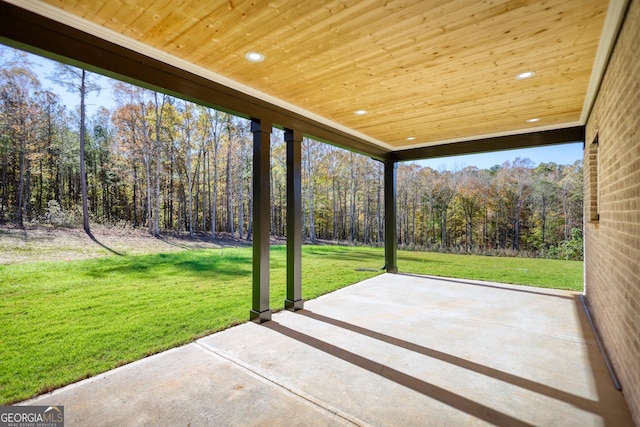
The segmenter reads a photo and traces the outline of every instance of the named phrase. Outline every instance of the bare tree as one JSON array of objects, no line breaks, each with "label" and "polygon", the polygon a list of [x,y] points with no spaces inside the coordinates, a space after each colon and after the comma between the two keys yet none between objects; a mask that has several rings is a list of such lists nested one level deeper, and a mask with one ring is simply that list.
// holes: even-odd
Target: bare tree
[{"label": "bare tree", "polygon": [[55,76],[53,76],[53,81],[67,88],[68,91],[78,93],[80,97],[80,148],[79,152],[80,170],[80,177],[83,217],[83,227],[86,233],[90,234],[87,184],[87,180],[85,168],[86,106],[86,98],[88,94],[94,91],[100,92],[101,88],[96,79],[97,77],[89,74],[86,70],[77,68],[66,64],[57,63],[57,71]]},{"label": "bare tree", "polygon": [[[18,149],[18,166],[19,170],[16,197],[16,218],[22,227],[25,214],[26,216],[30,189],[28,175],[30,160],[31,148],[33,144],[35,123],[38,119],[37,104],[34,97],[40,83],[31,71],[21,66],[3,70],[0,74],[0,100],[2,124],[7,137],[13,140]],[[3,188],[2,195],[2,205],[6,204],[7,194],[7,171],[8,166],[7,147],[3,142],[3,155],[2,166],[3,170],[2,183]]]},{"label": "bare tree", "polygon": [[155,139],[154,143],[155,147],[156,166],[155,171],[155,188],[153,212],[153,225],[152,234],[156,237],[160,235],[159,224],[161,197],[160,189],[162,164],[161,159],[162,147],[162,143],[161,139],[163,122],[163,114],[168,95],[162,94],[161,97],[161,101],[159,101],[157,92],[154,92],[155,129]]},{"label": "bare tree", "polygon": [[215,110],[207,109],[206,112],[209,124],[209,132],[211,143],[213,150],[213,191],[211,203],[211,236],[213,240],[216,236],[217,203],[218,195],[218,157],[224,121],[223,117],[226,114]]}]

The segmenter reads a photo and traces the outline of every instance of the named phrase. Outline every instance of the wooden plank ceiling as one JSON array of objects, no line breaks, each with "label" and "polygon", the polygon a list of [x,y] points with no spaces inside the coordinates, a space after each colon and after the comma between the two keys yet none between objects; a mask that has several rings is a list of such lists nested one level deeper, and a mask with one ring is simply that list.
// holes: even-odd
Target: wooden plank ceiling
[{"label": "wooden plank ceiling", "polygon": [[[353,130],[391,151],[501,133],[525,132],[533,128],[545,129],[579,125],[609,2],[603,0],[277,0],[43,0],[50,5],[315,114]],[[245,60],[246,52],[261,52],[266,59],[256,64]],[[535,71],[533,78],[518,80],[515,76],[524,71]],[[366,110],[366,114],[356,115],[357,110]]]}]

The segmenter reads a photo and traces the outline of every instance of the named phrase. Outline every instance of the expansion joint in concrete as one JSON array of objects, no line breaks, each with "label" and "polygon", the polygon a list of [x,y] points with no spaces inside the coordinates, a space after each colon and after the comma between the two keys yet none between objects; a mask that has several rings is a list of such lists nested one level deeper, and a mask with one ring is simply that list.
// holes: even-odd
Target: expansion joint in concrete
[{"label": "expansion joint in concrete", "polygon": [[372,427],[372,425],[354,416],[334,407],[326,402],[284,383],[281,379],[268,375],[260,369],[246,363],[234,356],[211,346],[201,341],[197,341],[195,344],[223,359],[225,359],[250,375],[267,383],[274,385],[288,393],[315,407],[319,411],[332,415],[347,425],[353,425],[367,427]]}]

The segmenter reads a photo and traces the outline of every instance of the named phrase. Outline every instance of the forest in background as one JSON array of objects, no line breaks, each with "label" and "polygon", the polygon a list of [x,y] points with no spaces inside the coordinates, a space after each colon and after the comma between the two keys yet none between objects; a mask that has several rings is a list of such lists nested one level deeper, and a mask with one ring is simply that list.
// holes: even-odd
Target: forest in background
[{"label": "forest in background", "polygon": [[[240,239],[252,239],[252,137],[248,120],[111,79],[110,86],[99,88],[93,74],[60,63],[51,79],[79,96],[80,109],[69,110],[59,96],[39,81],[26,54],[0,46],[0,222],[41,223],[69,227],[81,226],[85,217],[95,224],[144,228],[156,236],[166,232],[209,233],[213,239],[222,234]],[[562,166],[554,163],[533,164],[529,159],[516,159],[483,171],[470,166],[458,171],[440,171],[410,163],[398,164],[397,209],[398,242],[401,248],[460,253],[536,256],[567,259],[582,259],[582,162]],[[303,235],[311,244],[320,240],[351,244],[382,245],[384,236],[383,164],[367,157],[305,137],[302,148]],[[283,133],[275,128],[272,134],[271,184],[271,231],[274,236],[284,236],[286,228],[286,160]],[[87,116],[83,102],[89,92],[99,90],[112,92],[116,100],[114,108],[100,108]]]}]

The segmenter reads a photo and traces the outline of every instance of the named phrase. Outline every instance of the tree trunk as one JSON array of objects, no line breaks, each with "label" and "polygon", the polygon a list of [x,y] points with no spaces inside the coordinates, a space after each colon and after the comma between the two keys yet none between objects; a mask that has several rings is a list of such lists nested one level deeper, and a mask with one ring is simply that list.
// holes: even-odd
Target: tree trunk
[{"label": "tree trunk", "polygon": [[211,213],[211,237],[215,239],[216,237],[217,213],[218,186],[218,153],[219,143],[216,141],[214,144],[214,161],[213,184],[213,195]]},{"label": "tree trunk", "polygon": [[8,161],[6,151],[3,150],[2,157],[2,176],[1,180],[2,184],[2,201],[0,204],[0,220],[4,220],[5,216],[5,209],[8,207],[7,202],[7,173]]},{"label": "tree trunk", "polygon": [[86,233],[90,234],[88,203],[87,186],[87,182],[85,170],[85,105],[86,85],[85,87],[86,79],[86,71],[82,68],[82,74],[80,92],[81,100],[80,111],[81,117],[80,122],[80,175],[81,191],[83,215],[83,227]]},{"label": "tree trunk", "polygon": [[368,196],[368,185],[364,185],[363,188],[363,231],[362,240],[364,244],[368,244],[368,234],[369,222],[368,213],[369,208],[368,203],[369,205]]},{"label": "tree trunk", "polygon": [[210,159],[210,156],[203,143],[203,162],[204,160],[203,169],[203,197],[202,205],[203,225],[203,233],[207,232],[206,228],[208,224],[206,220],[211,208],[210,205],[210,195],[211,191],[210,180],[210,167],[209,163]]},{"label": "tree trunk", "polygon": [[38,181],[37,200],[38,202],[37,211],[40,212],[43,210],[43,191],[44,183],[43,166],[43,162],[42,158],[41,158],[38,163],[39,163],[39,174]]},{"label": "tree trunk", "polygon": [[219,119],[218,113],[215,114],[215,121],[209,110],[208,111],[209,124],[213,142],[213,193],[210,198],[211,206],[210,212],[211,218],[211,238],[216,239],[217,215],[218,184],[218,157],[220,138],[220,128],[218,127]]},{"label": "tree trunk", "polygon": [[133,164],[133,228],[137,228],[138,224],[137,217],[137,206],[138,202],[137,197],[138,182],[137,173],[137,166],[134,159]]},{"label": "tree trunk", "polygon": [[153,234],[152,209],[152,195],[151,174],[150,155],[151,154],[147,153],[144,160],[145,164],[146,180],[146,214],[147,226],[149,234]]},{"label": "tree trunk", "polygon": [[168,207],[168,217],[167,228],[174,228],[174,167],[175,155],[172,141],[170,147],[170,169],[169,173],[170,179],[169,184]]},{"label": "tree trunk", "polygon": [[350,207],[349,224],[349,228],[350,242],[355,242],[356,212],[356,197],[355,180],[352,180],[351,189]]},{"label": "tree trunk", "polygon": [[[378,180],[377,193],[377,236],[376,240],[379,244],[383,236],[383,220],[382,209],[383,205],[382,196],[382,184],[380,179]],[[382,169],[379,169],[379,178],[382,174]]]},{"label": "tree trunk", "polygon": [[350,242],[354,243],[356,236],[356,197],[357,187],[355,168],[356,167],[354,163],[355,159],[355,155],[352,151],[350,154],[350,173],[351,183],[350,188],[351,192],[350,197],[350,202],[349,229],[349,234]]},{"label": "tree trunk", "polygon": [[238,233],[239,239],[243,239],[244,229],[244,184],[239,186],[238,209]]},{"label": "tree trunk", "polygon": [[247,239],[248,240],[252,239],[253,225],[253,192],[250,188],[250,191],[248,191],[248,206],[249,210],[248,215]]},{"label": "tree trunk", "polygon": [[23,207],[24,189],[25,161],[25,142],[21,140],[20,144],[19,159],[19,178],[17,196],[16,217],[19,225],[22,227],[24,226],[23,219]]},{"label": "tree trunk", "polygon": [[25,184],[24,188],[25,192],[24,199],[24,209],[23,211],[27,220],[30,220],[32,216],[31,199],[31,161],[27,158],[25,162]]},{"label": "tree trunk", "polygon": [[62,165],[62,161],[60,158],[57,163],[58,173],[58,178],[57,195],[56,199],[61,207],[63,207],[64,182],[65,182],[64,170],[64,166]]},{"label": "tree trunk", "polygon": [[193,196],[192,192],[193,184],[193,179],[188,171],[187,173],[188,177],[188,186],[187,190],[188,194],[188,227],[189,235],[192,236],[194,231],[193,228]]},{"label": "tree trunk", "polygon": [[160,187],[161,179],[160,181],[161,171],[161,137],[160,139],[162,115],[165,103],[165,94],[162,98],[162,104],[159,108],[158,101],[158,93],[154,92],[155,100],[155,114],[156,118],[155,125],[155,156],[156,160],[155,177],[155,192],[154,196],[155,201],[153,211],[153,227],[152,234],[156,237],[160,235],[159,226],[160,209],[161,199]]},{"label": "tree trunk", "polygon": [[[233,185],[232,162],[232,144],[230,139],[229,141],[227,151],[226,177],[226,181],[227,189],[226,187],[227,197],[227,232],[233,236],[234,232],[234,226],[233,203]],[[229,127],[229,136],[231,133]]]},{"label": "tree trunk", "polygon": [[542,200],[542,215],[541,222],[542,220],[541,226],[542,230],[542,245],[544,246],[546,242],[546,199],[543,195]]},{"label": "tree trunk", "polygon": [[269,208],[271,212],[270,215],[271,220],[270,223],[270,233],[275,236],[279,235],[278,234],[278,229],[277,224],[278,218],[276,212],[276,206],[274,194],[275,196],[276,194],[275,188],[274,171],[273,163],[270,168],[269,174],[270,174],[269,180],[270,192],[271,197],[269,203]]},{"label": "tree trunk", "polygon": [[446,249],[447,245],[447,209],[443,207],[441,214],[441,247],[442,249]]},{"label": "tree trunk", "polygon": [[316,243],[315,217],[315,213],[314,194],[313,186],[311,183],[309,186],[309,238],[311,243]]},{"label": "tree trunk", "polygon": [[336,177],[334,176],[331,180],[331,195],[333,199],[333,233],[332,240],[338,241],[338,195],[336,189]]},{"label": "tree trunk", "polygon": [[519,205],[516,208],[516,214],[514,220],[513,240],[512,245],[512,249],[517,251],[519,250],[520,226],[520,215],[521,209]]},{"label": "tree trunk", "polygon": [[191,191],[195,198],[193,203],[194,207],[193,218],[194,228],[194,232],[198,230],[198,211],[200,203],[199,201],[200,195],[200,152],[198,151],[197,161],[195,170],[193,174],[193,187]]}]

